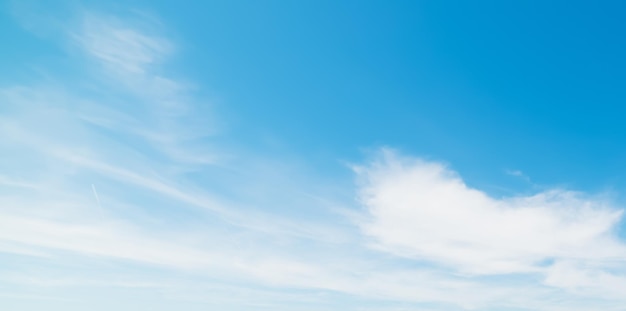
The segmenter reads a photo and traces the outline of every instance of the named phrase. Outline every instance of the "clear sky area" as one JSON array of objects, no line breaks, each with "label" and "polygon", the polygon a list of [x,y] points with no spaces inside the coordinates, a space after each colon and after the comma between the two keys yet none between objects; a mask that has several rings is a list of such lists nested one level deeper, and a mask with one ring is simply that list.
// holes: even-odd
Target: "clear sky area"
[{"label": "clear sky area", "polygon": [[623,214],[626,203],[626,3],[619,1],[353,1],[308,0],[106,1],[47,1],[0,1],[0,210],[0,310],[15,311],[201,311],[210,310],[335,311],[620,311],[626,304],[626,225]]}]

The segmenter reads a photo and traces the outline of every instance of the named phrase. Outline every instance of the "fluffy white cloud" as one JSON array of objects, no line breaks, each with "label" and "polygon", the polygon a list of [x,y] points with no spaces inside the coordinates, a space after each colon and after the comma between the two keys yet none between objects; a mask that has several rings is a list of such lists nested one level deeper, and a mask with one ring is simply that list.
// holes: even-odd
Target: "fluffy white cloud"
[{"label": "fluffy white cloud", "polygon": [[355,168],[361,180],[360,201],[367,208],[368,218],[361,223],[362,230],[375,241],[375,247],[398,255],[426,261],[446,266],[466,274],[489,274],[535,272],[542,271],[553,262],[568,259],[596,261],[616,260],[621,261],[626,260],[626,248],[612,233],[623,212],[611,206],[609,202],[601,198],[588,198],[579,193],[562,190],[552,190],[529,196],[522,196],[498,199],[478,190],[468,187],[456,173],[440,163],[401,157],[388,150],[382,153],[381,159],[369,166]]}]

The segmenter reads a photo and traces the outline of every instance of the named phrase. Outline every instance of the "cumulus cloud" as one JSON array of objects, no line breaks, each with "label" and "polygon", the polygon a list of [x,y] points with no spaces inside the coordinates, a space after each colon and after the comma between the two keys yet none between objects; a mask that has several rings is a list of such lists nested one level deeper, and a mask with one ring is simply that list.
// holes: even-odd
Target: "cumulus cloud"
[{"label": "cumulus cloud", "polygon": [[625,261],[626,247],[614,234],[614,230],[621,218],[623,211],[612,206],[609,201],[601,197],[587,197],[583,194],[565,190],[550,190],[530,196],[520,196],[498,199],[466,185],[459,175],[442,163],[413,158],[402,157],[387,149],[378,161],[356,169],[361,183],[359,200],[366,207],[368,219],[361,223],[361,230],[371,238],[376,248],[398,255],[449,267],[466,274],[497,274],[539,272],[554,262],[569,259],[596,261]]}]

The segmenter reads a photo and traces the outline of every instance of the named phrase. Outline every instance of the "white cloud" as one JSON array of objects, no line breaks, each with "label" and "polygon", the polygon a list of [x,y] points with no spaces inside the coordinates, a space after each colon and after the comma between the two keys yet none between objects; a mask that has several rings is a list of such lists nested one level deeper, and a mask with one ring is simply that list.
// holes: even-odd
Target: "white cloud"
[{"label": "white cloud", "polygon": [[[203,153],[194,140],[209,131],[193,122],[199,116],[191,112],[200,105],[180,82],[166,75],[162,62],[174,46],[157,35],[130,26],[130,22],[94,14],[85,14],[83,24],[69,33],[89,58],[96,61],[101,71],[89,80],[87,89],[82,84],[24,85],[0,88],[0,99],[5,105],[6,113],[0,116],[0,147],[7,161],[0,163],[1,184],[10,187],[0,199],[0,252],[30,256],[69,254],[75,258],[99,257],[105,259],[186,271],[192,270],[200,276],[236,280],[291,287],[326,286],[314,280],[320,267],[314,261],[304,259],[321,241],[344,241],[342,229],[313,222],[292,220],[214,193],[205,183],[219,184],[219,176],[202,177],[202,182],[187,177],[206,170],[206,165],[214,164],[215,155]],[[308,249],[298,255],[282,249],[298,243],[308,243]],[[139,217],[129,218],[130,210],[140,210]],[[252,171],[247,176],[259,177]]]},{"label": "white cloud", "polygon": [[140,31],[116,18],[89,14],[85,14],[82,21],[81,30],[74,36],[78,43],[89,53],[110,69],[135,74],[144,74],[159,63],[173,51],[173,45],[166,39]]},{"label": "white cloud", "polygon": [[515,177],[520,179],[528,183],[532,183],[530,177],[525,174],[520,170],[510,170],[509,169],[505,170],[505,172],[507,175]]},{"label": "white cloud", "polygon": [[363,231],[373,238],[378,248],[400,255],[445,265],[464,273],[485,274],[532,272],[544,269],[547,262],[571,258],[591,260],[626,260],[626,247],[612,234],[623,213],[601,198],[585,198],[582,194],[563,190],[551,190],[531,196],[495,199],[478,190],[468,187],[458,175],[442,164],[418,159],[402,158],[386,150],[381,160],[367,167],[356,169],[361,179],[360,201],[366,206],[370,219],[362,224]]}]

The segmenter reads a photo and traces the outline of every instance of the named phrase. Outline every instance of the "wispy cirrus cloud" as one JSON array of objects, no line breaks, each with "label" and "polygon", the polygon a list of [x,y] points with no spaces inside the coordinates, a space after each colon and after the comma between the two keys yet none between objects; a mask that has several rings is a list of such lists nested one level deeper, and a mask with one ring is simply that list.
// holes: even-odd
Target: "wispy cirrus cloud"
[{"label": "wispy cirrus cloud", "polygon": [[155,69],[167,56],[173,52],[173,44],[166,39],[140,31],[113,17],[99,16],[95,14],[85,14],[82,19],[82,24],[79,31],[72,36],[76,41],[88,54],[92,56],[106,68],[118,73],[137,75],[148,75],[150,71]]},{"label": "wispy cirrus cloud", "polygon": [[[261,207],[253,206],[216,193],[202,184],[218,184],[219,177],[227,175],[236,182],[237,178],[229,167],[248,161],[242,157],[231,163],[216,163],[214,154],[208,153],[196,141],[211,135],[214,127],[195,120],[211,116],[194,114],[204,105],[183,83],[167,75],[164,62],[174,44],[158,36],[137,28],[117,18],[85,12],[80,24],[64,32],[94,65],[86,70],[87,84],[58,81],[55,85],[21,85],[5,87],[0,92],[6,107],[0,134],[8,165],[3,166],[3,180],[9,194],[1,198],[2,212],[1,249],[10,254],[56,256],[68,253],[83,260],[94,256],[120,263],[159,266],[182,271],[195,271],[205,278],[219,278],[279,286],[325,288],[329,272],[320,272],[320,267],[305,256],[320,248],[318,241],[339,241],[342,229],[311,222],[296,221],[264,212]],[[300,256],[286,250],[285,246],[301,240],[311,245]],[[217,177],[190,178],[205,170],[215,172]]]}]

